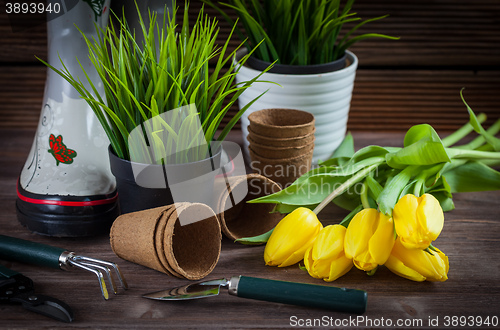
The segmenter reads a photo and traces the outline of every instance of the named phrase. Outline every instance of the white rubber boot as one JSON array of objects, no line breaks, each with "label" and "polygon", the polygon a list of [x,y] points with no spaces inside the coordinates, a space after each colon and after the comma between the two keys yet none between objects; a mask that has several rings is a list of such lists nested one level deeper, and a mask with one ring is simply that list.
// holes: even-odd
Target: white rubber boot
[{"label": "white rubber boot", "polygon": [[[114,177],[110,172],[108,150],[109,141],[92,110],[72,86],[52,70],[48,69],[43,103],[38,127],[31,150],[19,178],[17,188],[18,192],[17,207],[19,221],[31,231],[44,235],[65,237],[90,236],[108,233],[112,223],[118,215],[117,196]],[[48,63],[58,68],[62,68],[61,59],[72,74],[79,75],[82,82],[87,81],[80,68],[77,58],[100,90],[103,97],[102,84],[88,57],[88,48],[83,37],[75,25],[90,39],[97,36],[94,23],[103,28],[108,22],[110,0],[81,0],[72,8],[61,8],[64,14],[48,15],[47,22],[48,48]]]}]

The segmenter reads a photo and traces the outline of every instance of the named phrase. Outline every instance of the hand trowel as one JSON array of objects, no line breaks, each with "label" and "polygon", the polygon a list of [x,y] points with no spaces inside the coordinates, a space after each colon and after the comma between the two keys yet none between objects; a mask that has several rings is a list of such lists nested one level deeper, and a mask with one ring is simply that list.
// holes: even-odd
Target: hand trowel
[{"label": "hand trowel", "polygon": [[166,290],[146,294],[142,297],[157,300],[185,300],[209,297],[218,295],[221,287],[227,288],[229,294],[243,298],[252,299],[310,307],[326,309],[343,312],[347,312],[361,314],[365,312],[367,303],[367,292],[362,290],[341,288],[337,287],[280,281],[243,276],[239,276],[228,279],[220,279],[191,284]]}]

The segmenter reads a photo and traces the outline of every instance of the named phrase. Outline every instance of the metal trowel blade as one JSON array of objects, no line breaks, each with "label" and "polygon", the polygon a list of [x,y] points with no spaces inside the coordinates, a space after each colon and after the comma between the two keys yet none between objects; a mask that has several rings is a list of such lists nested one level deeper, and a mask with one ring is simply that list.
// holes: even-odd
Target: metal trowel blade
[{"label": "metal trowel blade", "polygon": [[219,295],[221,285],[222,286],[226,286],[227,280],[225,279],[220,279],[197,283],[196,283],[170,289],[154,292],[143,295],[144,298],[152,299],[157,300],[186,300],[202,298]]}]

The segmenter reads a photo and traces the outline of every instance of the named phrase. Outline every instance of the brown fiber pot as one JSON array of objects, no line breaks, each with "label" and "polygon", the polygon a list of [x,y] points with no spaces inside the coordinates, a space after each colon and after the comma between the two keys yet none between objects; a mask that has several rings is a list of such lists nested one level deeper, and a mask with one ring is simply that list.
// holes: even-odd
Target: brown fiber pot
[{"label": "brown fiber pot", "polygon": [[282,139],[283,138],[293,138],[306,135],[313,132],[315,123],[314,116],[310,113],[304,111],[292,109],[284,109],[274,108],[272,109],[264,109],[251,113],[248,117],[250,123],[249,127],[255,133],[263,136]]},{"label": "brown fiber pot", "polygon": [[298,147],[269,147],[252,142],[250,142],[249,148],[256,154],[264,158],[275,159],[281,159],[294,158],[306,154],[314,149],[314,143],[310,143],[310,144]]},{"label": "brown fiber pot", "polygon": [[288,186],[301,176],[311,169],[313,150],[294,158],[272,159],[259,156],[249,148],[251,160],[250,166],[254,172],[263,175],[276,182],[280,185],[282,189]]},{"label": "brown fiber pot", "polygon": [[[118,217],[114,222],[110,232],[110,241],[111,247],[115,254],[121,258],[156,270],[177,277],[192,280],[199,280],[211,273],[218,261],[221,249],[221,228],[215,213],[209,206],[199,203],[177,203],[171,205],[124,214]],[[181,226],[179,219],[181,214],[187,218],[195,217],[203,220]]]},{"label": "brown fiber pot", "polygon": [[306,135],[292,138],[274,138],[260,135],[252,131],[251,127],[249,125],[248,129],[249,133],[248,134],[247,139],[250,143],[254,142],[265,146],[274,147],[297,147],[305,145],[312,143],[315,139],[315,134],[314,136],[315,129],[310,133]]},{"label": "brown fiber pot", "polygon": [[[258,174],[250,174],[240,176],[230,177],[225,180],[218,180],[222,185],[217,203],[217,211],[222,231],[226,236],[233,241],[240,238],[257,236],[266,233],[277,225],[284,215],[278,212],[272,212],[275,204],[257,203],[246,203],[250,200],[275,193],[281,190],[279,185],[270,179]],[[233,205],[236,196],[240,201]],[[245,196],[241,201],[237,196]]]}]

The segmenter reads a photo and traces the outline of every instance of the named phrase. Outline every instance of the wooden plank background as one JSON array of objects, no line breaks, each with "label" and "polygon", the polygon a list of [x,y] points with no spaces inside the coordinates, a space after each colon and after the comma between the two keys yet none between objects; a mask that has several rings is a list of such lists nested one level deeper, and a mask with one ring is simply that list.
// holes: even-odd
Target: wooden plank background
[{"label": "wooden plank background", "polygon": [[[358,0],[353,8],[363,19],[388,14],[389,18],[366,25],[359,32],[375,32],[399,36],[401,40],[395,41],[376,39],[362,41],[350,49],[359,57],[359,62],[348,125],[349,130],[379,130],[406,131],[411,125],[426,122],[434,126],[438,131],[455,129],[467,121],[467,112],[459,96],[460,89],[464,87],[466,100],[477,113],[484,112],[489,116],[487,124],[491,124],[500,114],[500,3],[496,0],[469,1],[465,0],[386,0],[374,2],[370,0]],[[25,31],[12,31],[7,15],[3,9],[0,14],[0,97],[2,101],[0,127],[25,127],[36,128],[43,95],[46,70],[33,56],[46,57],[46,26],[42,24]],[[219,18],[221,40],[227,37],[230,27],[213,9],[207,7],[206,12]],[[191,17],[195,17],[201,5],[201,1],[191,1]],[[112,1],[112,8],[116,9],[118,3]],[[233,39],[232,46],[236,45],[239,40]],[[237,110],[233,106],[232,113]]]}]

